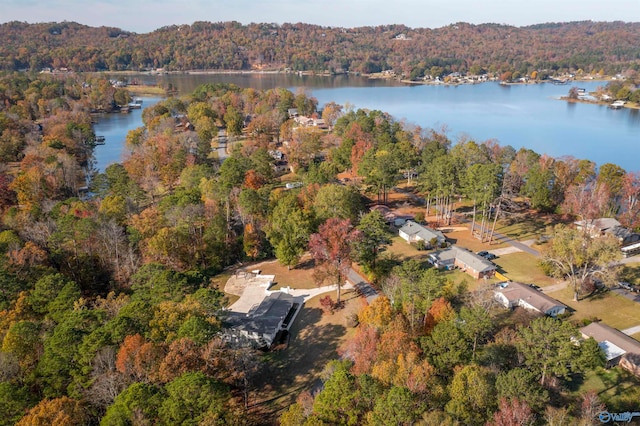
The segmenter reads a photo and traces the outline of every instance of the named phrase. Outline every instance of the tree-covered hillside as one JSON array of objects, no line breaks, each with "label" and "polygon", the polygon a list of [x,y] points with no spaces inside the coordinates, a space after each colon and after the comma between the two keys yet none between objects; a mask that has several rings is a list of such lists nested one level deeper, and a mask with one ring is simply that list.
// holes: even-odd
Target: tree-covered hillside
[{"label": "tree-covered hillside", "polygon": [[235,22],[196,22],[190,25],[164,27],[147,34],[137,34],[106,27],[94,28],[71,22],[31,24],[12,22],[0,25],[0,69],[14,70],[23,69],[39,70],[45,67],[68,68],[76,71],[164,69],[171,70],[214,69],[236,70],[289,68],[295,71],[338,72],[346,71],[368,73],[389,70],[415,78],[428,74],[450,72],[496,72],[517,71],[524,74],[537,70],[565,70],[604,71],[610,74],[631,68],[637,69],[640,64],[640,23],[583,21],[578,22],[521,27],[493,24],[476,25],[459,23],[436,29],[412,28],[401,25],[352,28],[325,27],[307,24],[242,24]]}]

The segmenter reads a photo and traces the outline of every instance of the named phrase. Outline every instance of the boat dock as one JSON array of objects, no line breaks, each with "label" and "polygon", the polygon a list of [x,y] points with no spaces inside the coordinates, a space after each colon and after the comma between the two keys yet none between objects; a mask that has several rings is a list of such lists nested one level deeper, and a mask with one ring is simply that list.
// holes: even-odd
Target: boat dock
[{"label": "boat dock", "polygon": [[128,107],[131,109],[141,109],[143,101],[141,98],[134,98],[132,102],[128,104]]},{"label": "boat dock", "polygon": [[93,146],[98,145],[104,145],[106,141],[105,136],[95,136],[95,138],[94,140],[89,142],[89,144]]}]

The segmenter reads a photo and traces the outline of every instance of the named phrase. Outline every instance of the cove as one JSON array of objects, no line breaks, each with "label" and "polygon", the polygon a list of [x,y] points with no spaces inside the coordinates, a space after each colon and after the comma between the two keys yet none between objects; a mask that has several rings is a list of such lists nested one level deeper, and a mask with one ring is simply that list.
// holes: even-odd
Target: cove
[{"label": "cove", "polygon": [[[144,74],[127,76],[144,84],[172,85],[180,95],[189,93],[202,83],[230,83],[259,90],[283,87],[295,92],[302,89],[319,100],[319,108],[331,101],[350,107],[381,110],[390,114],[397,120],[426,129],[445,130],[454,142],[461,137],[479,142],[495,138],[501,145],[510,145],[517,149],[523,147],[554,157],[570,156],[593,161],[597,164],[614,163],[629,171],[640,171],[640,111],[629,109],[614,110],[603,105],[571,103],[557,99],[567,94],[570,87],[575,86],[591,91],[607,83],[598,81],[578,82],[559,86],[548,83],[504,86],[497,83],[452,86],[442,85],[419,85],[409,86],[394,82],[351,76],[324,77],[289,74],[270,74],[248,73],[244,74],[182,74],[152,75]],[[97,167],[104,171],[103,161],[121,161],[121,150],[115,153],[117,144],[123,145],[127,131],[142,125],[140,109],[131,113],[122,117],[111,115],[101,118],[96,126],[96,134],[105,135],[108,144],[96,148]],[[144,109],[160,99],[145,98]],[[105,150],[114,152],[98,154]]]}]

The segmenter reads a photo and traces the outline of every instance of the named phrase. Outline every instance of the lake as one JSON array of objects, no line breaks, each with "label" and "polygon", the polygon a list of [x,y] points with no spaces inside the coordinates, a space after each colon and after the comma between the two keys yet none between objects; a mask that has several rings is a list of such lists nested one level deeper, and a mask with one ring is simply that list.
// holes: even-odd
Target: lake
[{"label": "lake", "polygon": [[[502,86],[497,83],[452,86],[440,85],[405,85],[394,81],[373,80],[352,76],[339,76],[333,77],[246,73],[242,74],[172,74],[159,76],[142,74],[130,77],[147,84],[173,85],[180,94],[189,93],[200,84],[222,82],[264,90],[276,87],[285,87],[294,92],[302,90],[317,98],[320,107],[330,101],[359,108],[376,109],[390,113],[395,119],[426,128],[445,129],[452,140],[464,137],[481,142],[493,138],[503,145],[530,148],[539,153],[555,157],[570,156],[592,160],[598,164],[615,163],[629,171],[640,171],[640,111],[628,109],[614,110],[606,106],[560,101],[558,97],[566,95],[572,85],[539,84]],[[103,170],[107,163],[121,160],[121,152],[115,152],[118,144],[122,144],[128,130],[142,125],[140,110],[134,110],[130,115],[107,115],[96,124],[96,134],[107,136],[107,144],[95,150],[99,169]],[[605,82],[577,82],[573,85],[592,91]],[[156,102],[159,98],[145,98],[144,108]],[[105,148],[111,153],[98,157]]]},{"label": "lake", "polygon": [[96,135],[105,137],[105,145],[97,145],[94,149],[94,155],[96,162],[96,167],[99,172],[103,172],[108,165],[122,161],[124,153],[126,152],[125,145],[126,136],[129,131],[137,128],[143,126],[142,117],[142,110],[159,102],[163,98],[155,97],[143,97],[142,109],[133,109],[129,114],[100,114],[95,119],[94,130]]}]

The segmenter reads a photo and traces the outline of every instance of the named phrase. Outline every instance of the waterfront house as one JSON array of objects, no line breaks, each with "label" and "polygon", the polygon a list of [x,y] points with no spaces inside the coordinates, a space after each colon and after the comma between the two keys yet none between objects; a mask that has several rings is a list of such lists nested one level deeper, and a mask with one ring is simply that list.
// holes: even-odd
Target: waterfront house
[{"label": "waterfront house", "polygon": [[514,282],[506,282],[500,284],[495,288],[494,293],[495,299],[506,308],[510,309],[518,306],[528,310],[555,317],[566,312],[567,306],[553,298],[530,286],[525,284]]},{"label": "waterfront house", "polygon": [[618,365],[628,370],[637,376],[640,375],[640,342],[630,337],[618,330],[600,322],[594,322],[580,329],[584,338],[593,337],[602,349],[606,357],[606,367],[609,368]]}]

